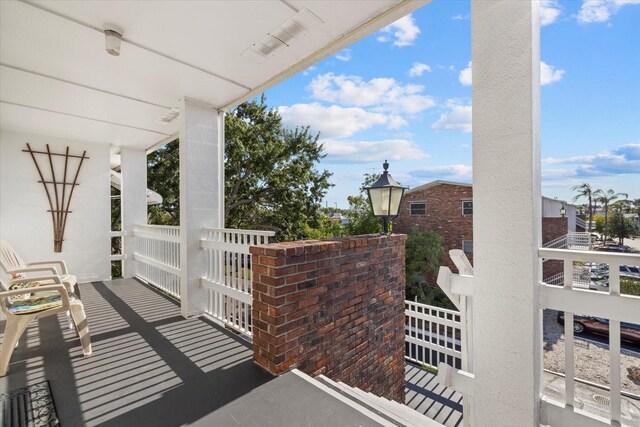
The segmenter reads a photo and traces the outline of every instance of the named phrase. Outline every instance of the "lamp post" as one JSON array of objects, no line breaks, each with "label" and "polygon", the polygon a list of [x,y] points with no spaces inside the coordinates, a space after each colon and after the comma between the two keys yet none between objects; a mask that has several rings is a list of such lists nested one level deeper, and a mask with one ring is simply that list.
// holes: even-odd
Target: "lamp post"
[{"label": "lamp post", "polygon": [[401,201],[406,188],[399,185],[388,172],[389,163],[385,160],[383,165],[384,171],[378,180],[372,185],[365,188],[368,194],[370,203],[373,211],[374,216],[382,218],[384,234],[389,234],[389,222],[398,215]]},{"label": "lamp post", "polygon": [[566,209],[564,203],[561,205],[560,212],[562,218],[563,216],[563,219],[566,215]]}]

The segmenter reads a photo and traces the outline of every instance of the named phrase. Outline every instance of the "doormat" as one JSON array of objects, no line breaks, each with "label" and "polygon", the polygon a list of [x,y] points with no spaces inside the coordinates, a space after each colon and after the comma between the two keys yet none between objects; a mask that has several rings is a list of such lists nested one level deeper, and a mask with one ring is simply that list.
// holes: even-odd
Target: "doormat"
[{"label": "doormat", "polygon": [[60,426],[49,382],[45,380],[36,384],[8,392],[0,394],[0,425],[8,426],[23,427]]}]

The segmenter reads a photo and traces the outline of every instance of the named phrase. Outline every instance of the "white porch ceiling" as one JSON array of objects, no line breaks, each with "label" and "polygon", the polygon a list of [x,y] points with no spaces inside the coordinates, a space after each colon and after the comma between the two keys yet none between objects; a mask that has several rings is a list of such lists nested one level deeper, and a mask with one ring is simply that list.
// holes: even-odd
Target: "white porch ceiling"
[{"label": "white porch ceiling", "polygon": [[[147,148],[178,132],[176,120],[169,124],[161,124],[155,120],[183,97],[199,99],[219,109],[227,109],[300,71],[418,8],[429,0],[325,1],[304,1],[300,0],[183,2],[179,1],[34,1],[0,1],[0,127],[61,137],[142,148]],[[258,63],[242,53],[291,19],[305,28],[304,34],[296,37],[295,42],[278,49]],[[103,30],[106,24],[114,24],[123,29],[121,56],[115,58],[105,52]]]}]

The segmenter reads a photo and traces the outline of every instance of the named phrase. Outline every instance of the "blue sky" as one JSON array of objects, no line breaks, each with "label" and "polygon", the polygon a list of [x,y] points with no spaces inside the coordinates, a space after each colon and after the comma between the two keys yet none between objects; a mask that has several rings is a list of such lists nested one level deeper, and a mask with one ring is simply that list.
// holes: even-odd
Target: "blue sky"
[{"label": "blue sky", "polygon": [[[435,0],[419,10],[266,92],[268,104],[278,108],[287,126],[306,125],[319,132],[327,154],[319,167],[331,171],[333,187],[325,198],[330,206],[348,207],[347,196],[356,193],[365,173],[381,172],[381,163],[388,158],[392,176],[411,188],[437,179],[471,182],[471,30],[469,1]],[[640,198],[640,0],[611,0],[559,1],[542,1],[541,58],[543,195],[568,200],[573,196],[572,185],[588,181],[593,187],[629,193],[630,198]]]}]

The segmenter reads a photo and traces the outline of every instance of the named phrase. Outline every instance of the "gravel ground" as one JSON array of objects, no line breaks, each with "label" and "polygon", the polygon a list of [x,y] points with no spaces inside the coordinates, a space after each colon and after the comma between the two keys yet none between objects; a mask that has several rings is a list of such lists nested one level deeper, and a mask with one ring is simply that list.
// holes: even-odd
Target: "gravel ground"
[{"label": "gravel ground", "polygon": [[[575,367],[575,377],[603,385],[609,385],[609,348],[603,344],[585,341],[577,338],[574,345]],[[565,342],[563,326],[556,321],[557,311],[551,310],[544,310],[544,368],[555,372],[564,373]],[[635,353],[622,349],[621,364],[622,390],[635,394],[640,396],[640,381],[633,381],[629,379],[627,369],[633,366],[640,367],[640,357]]]}]

